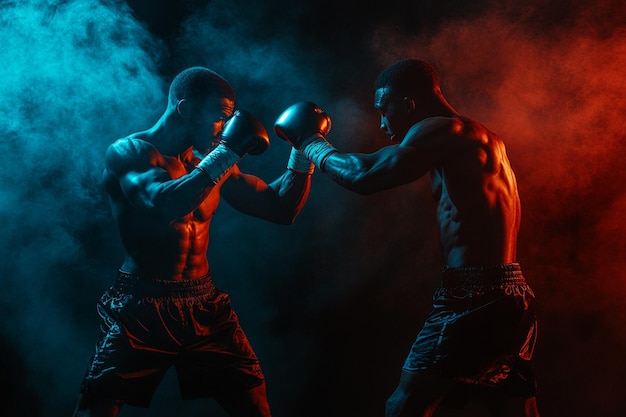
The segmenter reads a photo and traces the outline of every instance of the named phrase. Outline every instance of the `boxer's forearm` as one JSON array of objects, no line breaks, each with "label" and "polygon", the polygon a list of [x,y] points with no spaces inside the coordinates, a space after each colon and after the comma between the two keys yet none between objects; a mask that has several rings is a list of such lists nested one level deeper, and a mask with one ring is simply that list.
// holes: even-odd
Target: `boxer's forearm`
[{"label": "boxer's forearm", "polygon": [[371,154],[359,153],[347,153],[335,152],[326,159],[324,165],[324,172],[338,184],[351,191],[365,195],[385,190],[408,183],[420,177],[424,172],[418,171],[411,165],[414,159],[403,157],[401,149],[396,146],[389,146]]}]

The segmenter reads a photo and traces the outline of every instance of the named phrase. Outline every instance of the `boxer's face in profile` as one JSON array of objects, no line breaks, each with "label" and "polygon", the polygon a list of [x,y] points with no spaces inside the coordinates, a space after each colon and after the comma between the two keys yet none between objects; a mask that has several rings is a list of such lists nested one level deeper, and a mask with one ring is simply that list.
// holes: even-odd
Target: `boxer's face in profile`
[{"label": "boxer's face in profile", "polygon": [[201,103],[197,103],[191,111],[191,122],[193,126],[195,139],[193,145],[195,149],[202,153],[206,153],[216,146],[220,138],[222,130],[226,121],[233,115],[234,107],[234,100],[224,97],[210,97]]},{"label": "boxer's face in profile", "polygon": [[380,127],[390,138],[393,142],[400,142],[403,138],[412,124],[409,119],[409,111],[405,98],[401,95],[394,94],[389,87],[383,87],[375,90],[374,105],[375,109],[379,112],[381,119]]}]

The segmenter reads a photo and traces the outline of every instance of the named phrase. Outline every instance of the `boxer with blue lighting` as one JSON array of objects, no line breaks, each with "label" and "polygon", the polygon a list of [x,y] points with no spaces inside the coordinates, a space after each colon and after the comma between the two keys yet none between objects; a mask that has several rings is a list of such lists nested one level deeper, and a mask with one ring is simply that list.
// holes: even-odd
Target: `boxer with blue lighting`
[{"label": "boxer with blue lighting", "polygon": [[214,286],[207,256],[210,223],[222,197],[238,211],[279,224],[291,224],[304,205],[309,193],[313,165],[296,151],[292,151],[284,174],[270,184],[239,169],[238,162],[248,155],[261,155],[271,143],[263,124],[250,112],[234,109],[235,91],[224,78],[207,68],[193,66],[177,75],[170,86],[167,108],[159,120],[150,128],[117,140],[106,151],[103,181],[108,194],[113,217],[126,253],[113,286],[104,293],[96,305],[102,321],[100,337],[84,378],[75,416],[116,416],[124,404],[149,408],[153,393],[169,368],[175,367],[183,399],[213,397],[232,417],[270,417],[270,410],[266,395],[265,380],[258,360],[231,307],[229,295]]}]

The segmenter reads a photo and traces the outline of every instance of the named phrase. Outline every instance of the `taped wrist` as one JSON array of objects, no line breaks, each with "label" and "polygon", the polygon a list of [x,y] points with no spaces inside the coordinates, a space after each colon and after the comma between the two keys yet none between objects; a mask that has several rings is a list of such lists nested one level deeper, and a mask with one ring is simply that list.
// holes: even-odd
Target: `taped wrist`
[{"label": "taped wrist", "polygon": [[315,165],[306,158],[301,152],[292,147],[287,166],[287,169],[299,173],[303,173],[309,175],[313,174],[315,167]]},{"label": "taped wrist", "polygon": [[211,179],[213,183],[217,185],[220,181],[241,158],[239,155],[227,147],[223,144],[219,144],[216,148],[207,155],[194,167],[205,174]]},{"label": "taped wrist", "polygon": [[324,164],[327,158],[333,153],[338,152],[322,135],[315,135],[305,140],[304,140],[300,146],[300,152],[309,160],[323,171],[324,171]]}]

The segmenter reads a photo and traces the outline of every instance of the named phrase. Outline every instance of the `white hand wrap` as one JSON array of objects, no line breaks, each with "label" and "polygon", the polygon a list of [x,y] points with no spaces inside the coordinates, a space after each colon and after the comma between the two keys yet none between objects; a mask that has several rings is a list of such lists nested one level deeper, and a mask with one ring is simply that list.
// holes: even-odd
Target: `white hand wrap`
[{"label": "white hand wrap", "polygon": [[292,148],[291,151],[287,166],[287,169],[299,173],[303,173],[309,175],[313,174],[315,167],[315,165],[306,158],[301,152],[294,148]]},{"label": "white hand wrap", "polygon": [[200,170],[205,174],[217,185],[226,173],[242,158],[223,144],[219,144],[216,148],[207,155],[196,165],[196,169]]},{"label": "white hand wrap", "polygon": [[338,152],[325,138],[320,135],[315,135],[303,141],[300,146],[300,151],[304,156],[318,167],[319,167],[321,171],[325,171],[323,166],[327,158],[333,153]]}]

